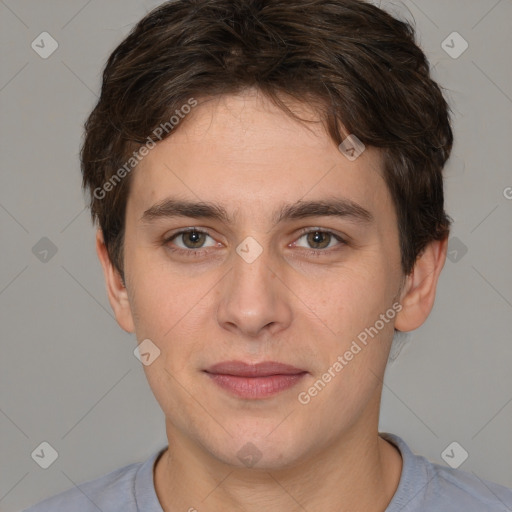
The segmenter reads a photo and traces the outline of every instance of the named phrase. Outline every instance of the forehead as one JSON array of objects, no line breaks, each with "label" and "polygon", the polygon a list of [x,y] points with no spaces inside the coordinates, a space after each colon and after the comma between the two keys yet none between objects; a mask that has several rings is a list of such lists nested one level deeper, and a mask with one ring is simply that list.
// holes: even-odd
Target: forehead
[{"label": "forehead", "polygon": [[338,195],[359,203],[368,210],[384,208],[389,204],[389,196],[381,173],[382,157],[377,149],[369,147],[355,160],[351,161],[341,152],[325,130],[315,111],[306,104],[294,103],[289,107],[306,122],[294,119],[262,94],[254,91],[249,91],[242,94],[217,97],[199,104],[181,122],[179,129],[154,147],[135,168],[128,205],[140,212],[172,195],[181,199],[222,203],[226,209],[249,214],[273,214],[271,205],[296,202],[302,200],[317,200]]}]

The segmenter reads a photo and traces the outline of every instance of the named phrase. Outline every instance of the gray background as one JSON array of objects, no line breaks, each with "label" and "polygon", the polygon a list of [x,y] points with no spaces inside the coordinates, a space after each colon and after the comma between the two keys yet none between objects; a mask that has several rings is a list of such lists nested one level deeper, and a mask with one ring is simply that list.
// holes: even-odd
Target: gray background
[{"label": "gray background", "polygon": [[[75,484],[144,458],[166,444],[163,415],[147,384],[140,364],[133,354],[137,340],[119,329],[108,306],[101,270],[94,251],[94,234],[81,192],[78,154],[83,122],[97,99],[104,60],[138,19],[160,2],[135,0],[32,0],[0,0],[2,58],[0,84],[1,122],[0,132],[1,164],[0,201],[1,254],[0,287],[0,439],[0,510],[7,512],[18,510]],[[419,38],[453,107],[456,144],[446,175],[447,210],[455,222],[450,243],[450,258],[443,273],[433,314],[422,328],[400,340],[401,354],[387,369],[380,430],[401,434],[414,450],[443,465],[442,451],[455,440],[470,454],[460,468],[512,488],[512,237],[512,148],[511,0],[411,0],[381,4],[389,10],[415,19]],[[40,468],[30,454],[45,440],[58,451],[58,459],[47,469]],[[30,47],[43,30],[49,32],[60,46],[45,60]],[[467,50],[456,59],[447,54],[440,44],[455,30],[470,44]],[[445,43],[460,51],[461,41],[451,39]]]}]

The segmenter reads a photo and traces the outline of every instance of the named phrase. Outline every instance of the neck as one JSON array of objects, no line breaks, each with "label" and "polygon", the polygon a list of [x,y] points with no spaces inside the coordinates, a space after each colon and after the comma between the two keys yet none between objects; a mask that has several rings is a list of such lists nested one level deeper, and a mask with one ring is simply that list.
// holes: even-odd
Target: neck
[{"label": "neck", "polygon": [[238,468],[225,464],[200,450],[191,441],[184,438],[171,426],[167,424],[169,447],[160,458],[155,467],[155,486],[158,497],[165,512],[180,510],[204,512],[218,512],[226,510],[253,512],[264,510],[268,512],[316,510],[327,512],[346,512],[356,510],[364,510],[370,512],[384,512],[398,486],[402,469],[402,460],[397,448],[378,436],[377,426],[361,435],[359,425],[325,450],[283,469],[273,470]]}]

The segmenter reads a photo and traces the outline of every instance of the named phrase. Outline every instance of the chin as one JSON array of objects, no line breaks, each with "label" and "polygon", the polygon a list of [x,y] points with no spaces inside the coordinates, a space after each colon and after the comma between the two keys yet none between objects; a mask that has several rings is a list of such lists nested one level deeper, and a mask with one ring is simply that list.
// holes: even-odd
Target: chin
[{"label": "chin", "polygon": [[[209,448],[210,452],[219,460],[224,463],[241,469],[245,468],[264,471],[285,469],[295,465],[306,456],[306,441],[311,444],[311,431],[305,440],[299,433],[290,432],[283,428],[281,432],[274,431],[270,428],[256,428],[246,428],[243,434],[239,431],[237,435]],[[302,430],[307,433],[307,428]]]}]

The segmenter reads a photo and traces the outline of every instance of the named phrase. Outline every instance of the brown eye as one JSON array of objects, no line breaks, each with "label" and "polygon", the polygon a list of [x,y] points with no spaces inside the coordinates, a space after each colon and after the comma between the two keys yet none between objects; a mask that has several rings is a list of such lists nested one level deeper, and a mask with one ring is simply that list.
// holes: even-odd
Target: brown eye
[{"label": "brown eye", "polygon": [[171,243],[180,249],[185,250],[199,249],[207,247],[211,247],[215,246],[215,241],[208,233],[194,229],[183,231],[176,233],[168,239],[166,243]]},{"label": "brown eye", "polygon": [[323,249],[329,246],[329,245],[333,236],[329,233],[321,231],[315,231],[309,233],[306,235],[307,241],[311,248],[316,249]]},{"label": "brown eye", "polygon": [[341,246],[345,245],[345,240],[340,236],[328,230],[316,229],[308,231],[303,231],[303,233],[293,244],[293,246],[309,249],[313,251],[318,251],[318,253],[324,252],[328,253],[327,249],[333,249],[337,246]]},{"label": "brown eye", "polygon": [[197,248],[201,248],[204,243],[206,238],[206,234],[201,232],[195,231],[191,231],[181,234],[182,239],[185,246],[192,249]]}]

